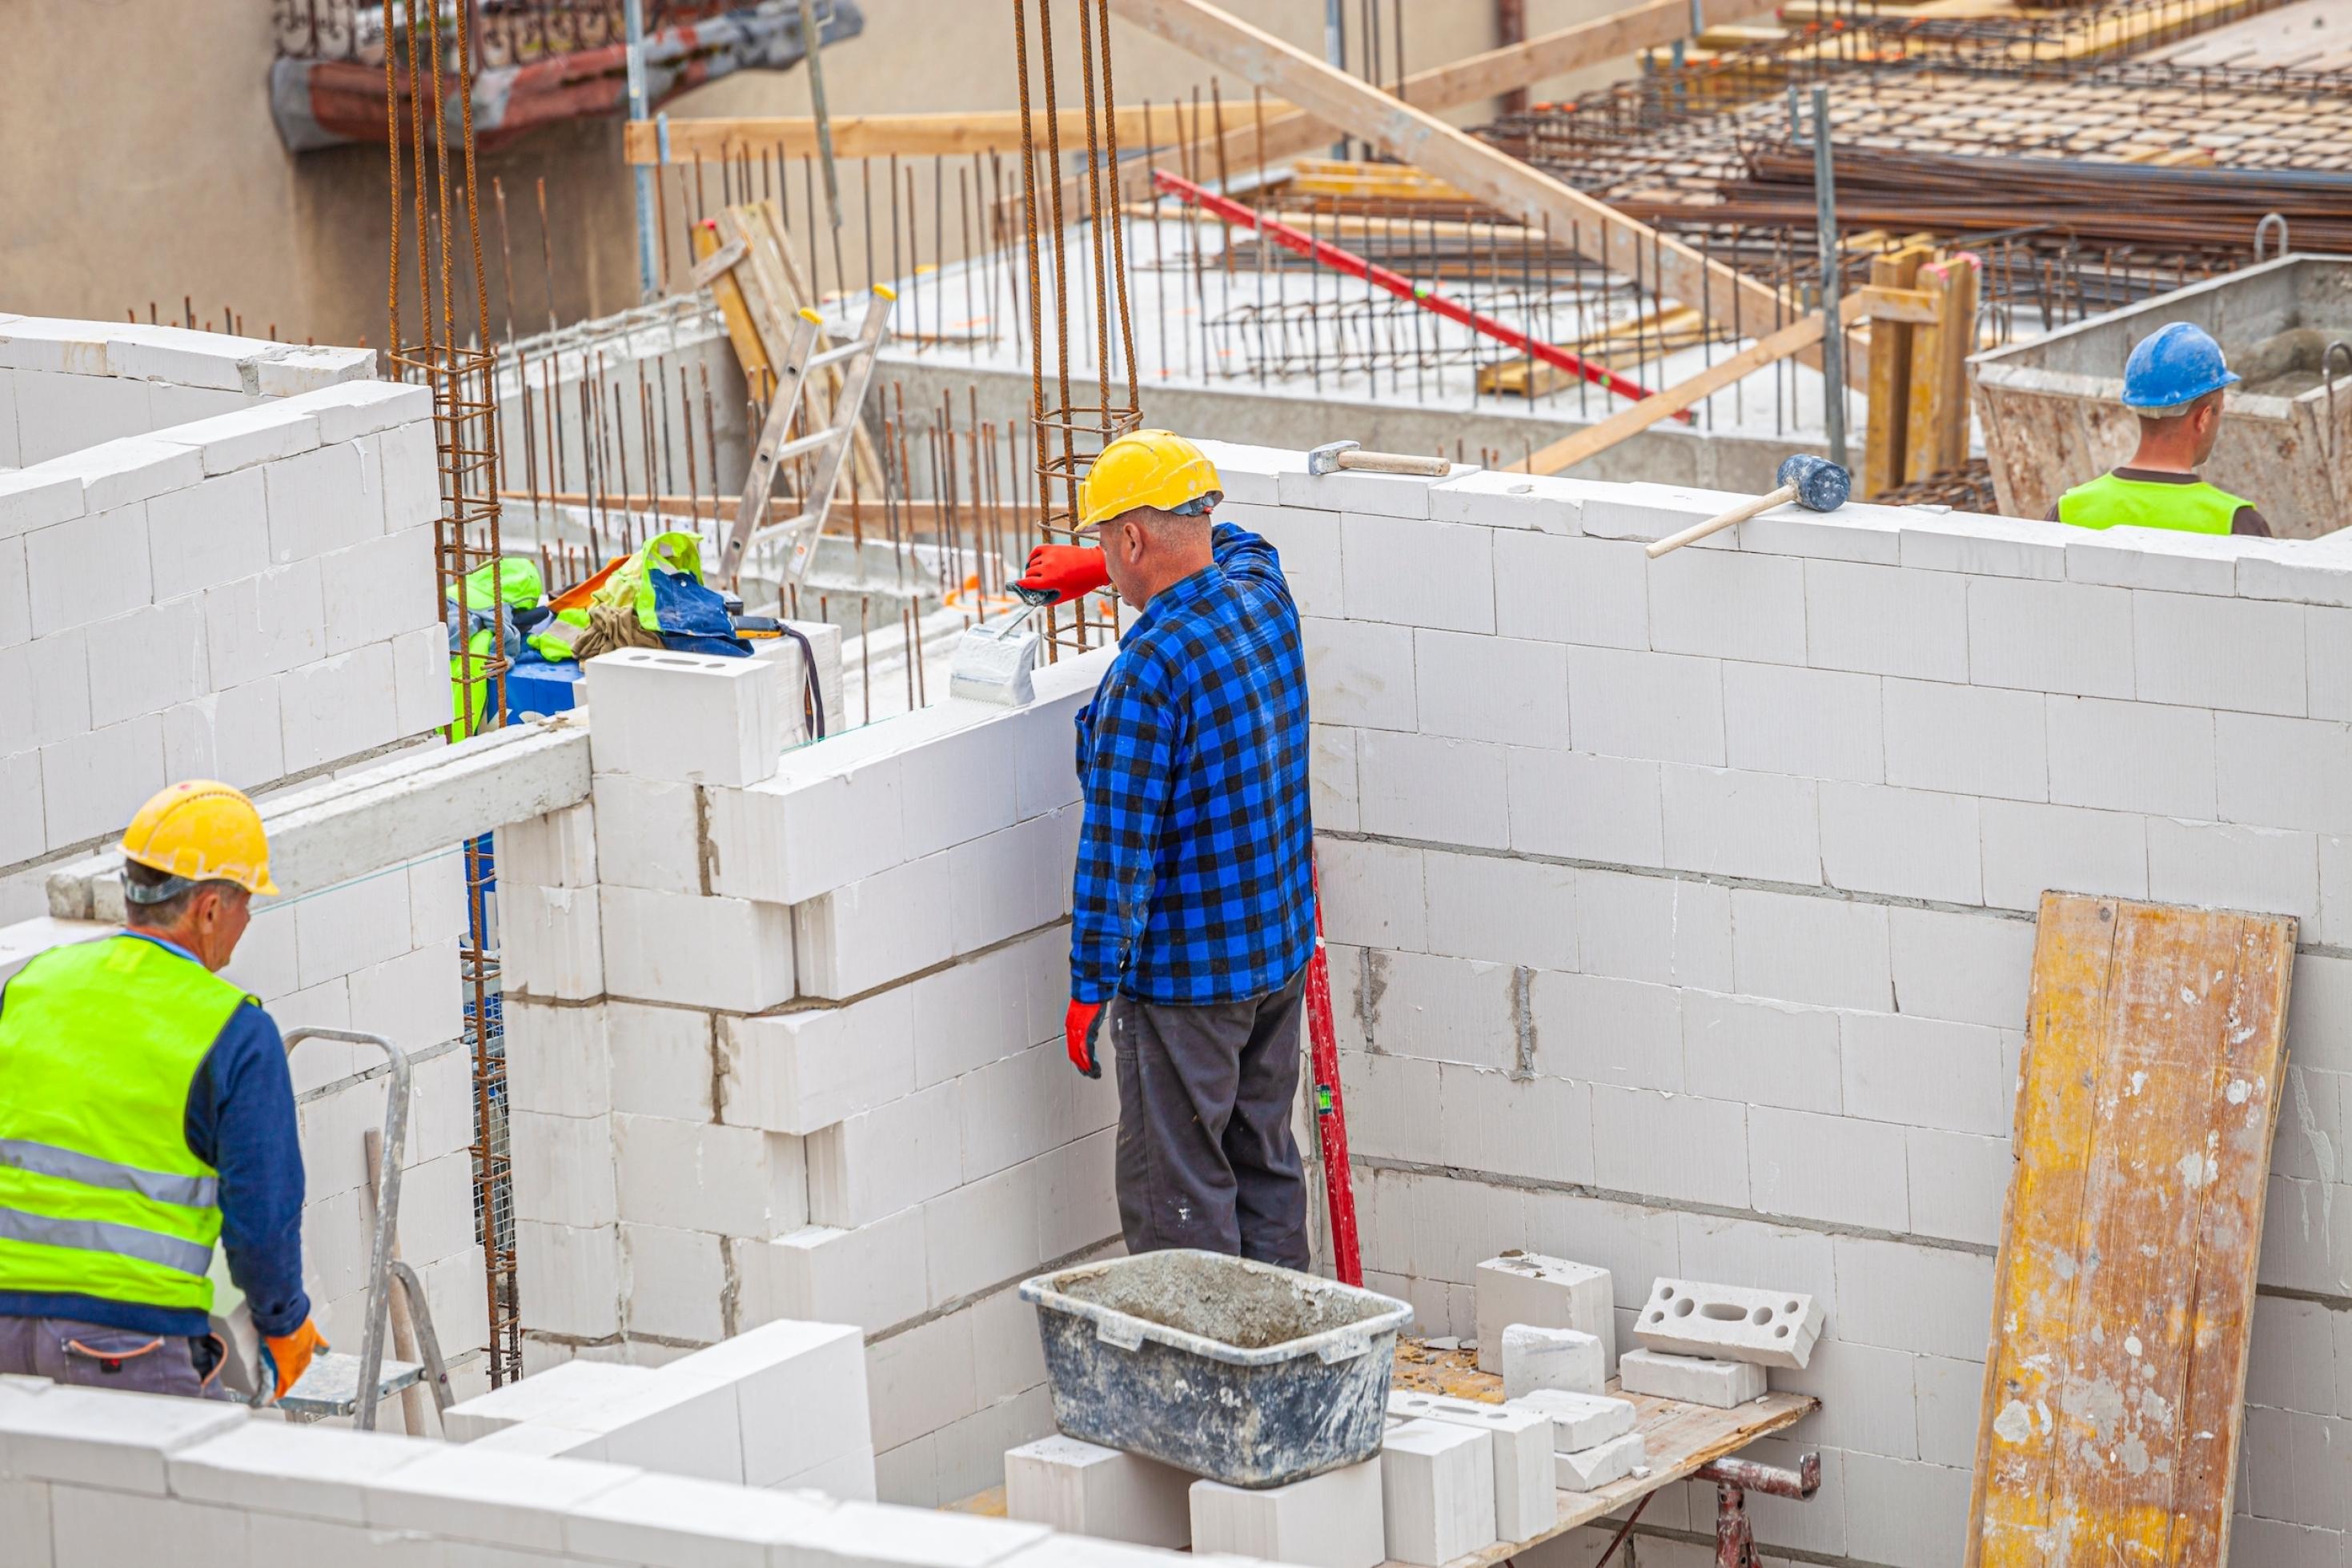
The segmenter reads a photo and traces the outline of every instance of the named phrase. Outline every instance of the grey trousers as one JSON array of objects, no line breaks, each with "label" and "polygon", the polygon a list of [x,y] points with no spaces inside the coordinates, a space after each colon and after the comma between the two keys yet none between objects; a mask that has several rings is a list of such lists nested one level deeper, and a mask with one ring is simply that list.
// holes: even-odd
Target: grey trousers
[{"label": "grey trousers", "polygon": [[1297,1082],[1304,969],[1281,988],[1254,1000],[1202,1006],[1159,1005],[1116,997],[1103,1020],[1116,1066],[1120,1111],[1116,1149],[1116,1185],[1125,1243],[1129,1252],[1181,1248],[1206,1249],[1303,1270],[1309,1261],[1303,1170],[1291,1124]]},{"label": "grey trousers", "polygon": [[40,1375],[60,1384],[135,1392],[199,1397],[227,1397],[216,1376],[221,1359],[213,1343],[128,1331],[78,1321],[0,1315],[0,1373]]}]

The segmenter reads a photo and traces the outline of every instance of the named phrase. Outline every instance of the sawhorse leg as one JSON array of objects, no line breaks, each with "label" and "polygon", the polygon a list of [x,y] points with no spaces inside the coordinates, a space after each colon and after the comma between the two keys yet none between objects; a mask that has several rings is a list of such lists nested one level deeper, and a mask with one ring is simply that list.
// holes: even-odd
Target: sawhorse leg
[{"label": "sawhorse leg", "polygon": [[[1751,1525],[1745,1510],[1745,1494],[1748,1490],[1801,1500],[1811,1498],[1819,1489],[1822,1475],[1818,1452],[1803,1454],[1795,1471],[1734,1458],[1717,1460],[1696,1470],[1693,1479],[1714,1481],[1718,1486],[1717,1568],[1758,1568]],[[1643,1497],[1594,1567],[1607,1568],[1655,1491]]]}]

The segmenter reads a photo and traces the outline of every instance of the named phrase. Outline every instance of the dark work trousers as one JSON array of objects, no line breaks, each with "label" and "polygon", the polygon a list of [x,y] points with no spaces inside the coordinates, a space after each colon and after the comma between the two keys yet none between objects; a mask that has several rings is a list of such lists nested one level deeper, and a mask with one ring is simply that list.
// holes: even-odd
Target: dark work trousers
[{"label": "dark work trousers", "polygon": [[116,1329],[79,1321],[0,1315],[0,1373],[44,1376],[57,1383],[123,1391],[200,1397],[228,1397],[216,1377],[220,1358],[214,1343]]},{"label": "dark work trousers", "polygon": [[1115,1061],[1120,1110],[1116,1155],[1116,1184],[1125,1242],[1130,1253],[1166,1249],[1201,1249],[1304,1270],[1309,1261],[1302,1164],[1293,1134],[1305,975],[1304,969],[1278,990],[1252,1000],[1200,1006],[1150,1004],[1120,996],[1108,1004],[1104,1021]]}]

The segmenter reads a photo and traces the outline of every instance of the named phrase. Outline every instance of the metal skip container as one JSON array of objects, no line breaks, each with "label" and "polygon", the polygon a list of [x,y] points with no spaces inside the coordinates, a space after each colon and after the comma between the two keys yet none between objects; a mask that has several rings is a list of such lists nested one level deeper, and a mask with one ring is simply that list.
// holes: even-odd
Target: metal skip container
[{"label": "metal skip container", "polygon": [[2219,442],[2201,476],[2254,504],[2282,538],[2312,538],[2352,525],[2352,258],[2290,255],[2094,317],[2040,337],[1972,356],[1978,409],[2001,512],[2013,517],[2042,518],[2063,493],[2128,460],[2137,437],[2137,418],[2121,404],[2122,369],[2134,345],[2169,321],[2189,321],[2213,334],[2242,381],[2226,393]]},{"label": "metal skip container", "polygon": [[1143,1455],[1231,1485],[1253,1490],[1282,1485],[1370,1458],[1380,1450],[1396,1337],[1413,1317],[1409,1304],[1375,1292],[1266,1264],[1199,1250],[1165,1250],[1069,1268],[1025,1281],[1019,1294],[1036,1306],[1056,1426],[1067,1436]]}]

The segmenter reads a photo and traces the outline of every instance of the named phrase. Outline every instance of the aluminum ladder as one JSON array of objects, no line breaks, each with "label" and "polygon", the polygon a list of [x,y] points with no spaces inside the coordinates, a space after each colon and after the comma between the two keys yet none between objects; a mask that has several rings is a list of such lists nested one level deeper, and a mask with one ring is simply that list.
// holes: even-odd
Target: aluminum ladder
[{"label": "aluminum ladder", "polygon": [[[391,1256],[396,1229],[401,1169],[411,1095],[412,1071],[406,1053],[383,1036],[324,1028],[297,1028],[284,1038],[288,1056],[304,1040],[317,1039],[373,1046],[385,1053],[390,1067],[369,1281],[368,1321],[359,1354],[321,1352],[278,1405],[292,1421],[312,1421],[348,1415],[358,1430],[373,1430],[381,1401],[421,1382],[431,1389],[438,1412],[446,1413],[452,1402],[447,1374],[420,1279],[409,1264]],[[387,1362],[383,1354],[389,1332],[390,1291],[396,1281],[405,1293],[422,1363]],[[264,1402],[257,1371],[256,1404]]]},{"label": "aluminum ladder", "polygon": [[[797,583],[803,576],[830,509],[860,416],[897,295],[887,286],[876,285],[858,334],[839,345],[818,350],[824,319],[814,309],[803,307],[782,371],[755,447],[733,527],[721,555],[716,579],[732,588],[739,588],[741,567],[750,548],[782,540],[790,545],[782,580]],[[788,441],[783,436],[802,403],[811,373],[836,364],[845,366],[833,406],[834,424]],[[761,527],[779,469],[784,463],[819,453],[814,477],[794,516]]]}]

